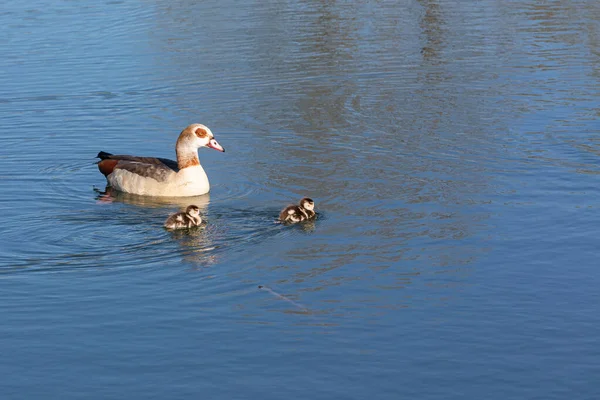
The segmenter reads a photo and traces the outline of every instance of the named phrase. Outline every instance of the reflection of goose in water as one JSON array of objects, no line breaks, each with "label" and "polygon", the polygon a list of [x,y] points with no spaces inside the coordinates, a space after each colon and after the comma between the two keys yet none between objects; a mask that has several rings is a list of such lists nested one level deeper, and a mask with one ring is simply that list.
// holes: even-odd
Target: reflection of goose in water
[{"label": "reflection of goose in water", "polygon": [[315,222],[315,218],[304,221],[301,225],[300,223],[299,226],[303,232],[307,233],[311,233],[314,232],[316,226]]},{"label": "reflection of goose in water", "polygon": [[206,208],[209,204],[210,198],[209,194],[199,196],[183,197],[160,197],[144,196],[128,193],[121,192],[107,185],[104,192],[103,192],[96,188],[94,189],[98,195],[96,198],[98,203],[105,204],[116,202],[124,203],[142,207],[161,208],[172,206],[177,206],[183,210],[191,204],[197,205],[201,213],[204,213]]},{"label": "reflection of goose in water", "polygon": [[199,267],[208,266],[215,263],[219,260],[219,254],[215,251],[216,247],[214,243],[215,240],[221,240],[209,226],[205,229],[184,229],[164,231],[170,236],[172,241],[176,242],[179,247],[179,252],[183,261],[195,265]]}]

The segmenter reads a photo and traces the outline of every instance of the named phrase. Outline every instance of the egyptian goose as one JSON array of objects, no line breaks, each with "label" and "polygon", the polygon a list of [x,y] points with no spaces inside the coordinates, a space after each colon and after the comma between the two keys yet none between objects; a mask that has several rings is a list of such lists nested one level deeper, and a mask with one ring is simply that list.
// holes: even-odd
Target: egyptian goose
[{"label": "egyptian goose", "polygon": [[198,152],[199,147],[209,147],[224,153],[223,147],[214,139],[214,135],[209,128],[201,124],[191,124],[181,132],[176,143],[176,151],[177,161],[161,158],[141,157],[126,155],[115,155],[102,151],[96,156],[102,160],[98,162],[98,167],[101,173],[104,174],[110,186],[122,192],[151,196],[170,196],[174,197],[202,195],[209,192],[210,186],[207,176],[199,161]]},{"label": "egyptian goose", "polygon": [[200,215],[200,211],[198,207],[194,205],[191,205],[187,207],[185,212],[180,212],[173,214],[167,218],[163,226],[168,229],[175,229],[190,228],[195,226],[199,226],[202,222],[202,219]]}]

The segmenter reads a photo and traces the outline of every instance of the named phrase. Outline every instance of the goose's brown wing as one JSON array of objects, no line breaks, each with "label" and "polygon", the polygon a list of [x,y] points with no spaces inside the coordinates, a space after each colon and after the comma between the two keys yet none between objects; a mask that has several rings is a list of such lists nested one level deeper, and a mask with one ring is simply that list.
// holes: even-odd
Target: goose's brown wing
[{"label": "goose's brown wing", "polygon": [[141,157],[126,155],[114,155],[104,152],[100,152],[97,157],[102,159],[98,163],[98,170],[106,176],[110,175],[116,169],[122,169],[141,176],[152,178],[159,181],[164,181],[173,173],[177,173],[179,169],[176,161],[162,158],[145,157]]}]

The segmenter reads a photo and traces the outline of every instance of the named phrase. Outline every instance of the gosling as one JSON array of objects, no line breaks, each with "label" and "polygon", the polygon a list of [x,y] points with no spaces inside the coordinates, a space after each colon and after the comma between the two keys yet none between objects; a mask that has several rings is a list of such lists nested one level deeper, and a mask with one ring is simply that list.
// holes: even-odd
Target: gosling
[{"label": "gosling", "polygon": [[202,219],[200,215],[200,211],[198,207],[194,205],[191,205],[186,208],[185,212],[180,212],[173,214],[167,218],[163,226],[167,229],[187,229],[193,227],[198,226],[202,223]]},{"label": "gosling", "polygon": [[291,224],[301,222],[312,219],[316,216],[314,209],[315,204],[313,200],[307,197],[300,199],[299,205],[290,205],[285,208],[281,212],[279,218],[280,222]]}]

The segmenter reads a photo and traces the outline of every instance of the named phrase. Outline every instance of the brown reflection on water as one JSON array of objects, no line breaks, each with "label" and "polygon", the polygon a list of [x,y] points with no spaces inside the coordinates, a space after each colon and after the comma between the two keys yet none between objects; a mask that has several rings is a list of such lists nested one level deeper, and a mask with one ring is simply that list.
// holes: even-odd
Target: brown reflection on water
[{"label": "brown reflection on water", "polygon": [[214,239],[212,230],[207,227],[206,223],[198,227],[187,229],[169,231],[170,237],[180,245],[180,254],[184,262],[200,267],[206,267],[214,264],[219,261],[219,256],[215,251]]},{"label": "brown reflection on water", "polygon": [[210,196],[208,193],[200,196],[180,197],[165,197],[145,196],[122,192],[116,190],[107,185],[104,192],[97,190],[98,194],[96,198],[99,204],[109,204],[114,202],[118,202],[142,207],[157,208],[161,208],[169,206],[178,207],[181,212],[188,206],[193,204],[199,207],[201,212],[206,212],[206,209],[210,202]]},{"label": "brown reflection on water", "polygon": [[[170,56],[155,60],[159,77],[171,88],[174,113],[210,116],[216,132],[224,127],[236,133],[228,156],[237,166],[238,181],[253,184],[247,201],[281,204],[305,195],[313,197],[326,218],[317,220],[307,237],[315,243],[280,252],[283,261],[263,268],[285,268],[287,273],[281,284],[301,283],[307,291],[362,282],[382,290],[401,290],[425,281],[428,288],[454,287],[468,281],[470,266],[488,252],[484,241],[472,242],[488,233],[489,205],[497,193],[510,190],[501,174],[517,167],[524,171],[531,167],[523,153],[531,152],[535,156],[548,151],[547,142],[524,140],[517,121],[525,121],[536,111],[552,112],[557,103],[538,101],[545,95],[566,104],[595,94],[588,87],[561,87],[559,78],[543,74],[578,64],[597,74],[598,36],[592,15],[599,15],[598,7],[589,2],[468,3],[419,0],[411,6],[371,1],[351,3],[317,1],[248,4],[235,9],[222,21],[207,4],[185,2],[173,4],[156,16],[156,31],[151,34],[152,44]],[[212,29],[196,30],[195,15],[213,18]],[[588,46],[590,56],[583,60],[577,46]],[[546,126],[533,125],[538,132],[553,139]],[[593,143],[573,144],[589,152],[595,152]],[[595,117],[599,111],[591,108],[581,111]],[[561,79],[572,80],[575,75],[571,69]],[[569,118],[563,117],[556,126],[564,126]],[[564,163],[565,153],[554,155]],[[578,18],[587,23],[573,24]]]},{"label": "brown reflection on water", "polygon": [[425,43],[421,50],[424,59],[434,65],[444,61],[440,54],[444,41],[444,28],[441,13],[441,9],[439,4],[437,1],[427,0],[422,0],[418,2],[424,7],[424,14],[420,22],[420,26],[425,37]]},{"label": "brown reflection on water", "polygon": [[[243,157],[247,168],[240,168],[240,178],[251,182],[275,202],[284,204],[296,197],[311,196],[327,217],[317,221],[310,237],[318,243],[313,246],[294,248],[280,255],[290,263],[286,282],[311,282],[309,290],[363,281],[382,290],[410,287],[415,280],[433,282],[464,281],[469,265],[486,250],[464,244],[484,227],[489,214],[484,207],[496,185],[489,172],[504,155],[494,141],[503,124],[494,97],[499,93],[490,89],[496,77],[486,39],[481,36],[481,25],[467,25],[468,33],[455,30],[460,13],[433,0],[421,0],[416,7],[401,7],[386,3],[349,4],[321,2],[245,8],[244,19],[237,26],[239,41],[216,40],[218,33],[204,33],[188,48],[197,50],[210,41],[215,47],[196,53],[183,51],[182,42],[164,40],[158,31],[153,38],[173,54],[166,67],[169,72],[176,65],[185,85],[171,77],[181,91],[177,98],[177,109],[216,110],[243,131],[235,144],[245,149],[229,157]],[[235,65],[226,76],[216,79],[220,65]],[[192,8],[172,15],[192,15],[198,6],[177,5]],[[315,264],[309,269],[295,270],[295,262]],[[211,92],[204,82],[214,77],[218,82]],[[470,51],[454,53],[456,45]],[[199,94],[203,94],[202,101],[192,100]],[[156,26],[171,25],[163,21]]]}]

